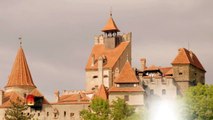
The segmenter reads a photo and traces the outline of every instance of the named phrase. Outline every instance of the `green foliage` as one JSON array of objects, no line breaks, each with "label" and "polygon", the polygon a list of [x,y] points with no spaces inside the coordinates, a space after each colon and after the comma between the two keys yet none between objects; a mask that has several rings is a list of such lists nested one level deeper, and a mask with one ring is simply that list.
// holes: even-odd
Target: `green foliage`
[{"label": "green foliage", "polygon": [[24,113],[28,108],[28,106],[18,98],[16,101],[17,102],[11,101],[10,101],[12,105],[12,106],[8,108],[5,112],[5,119],[8,120],[28,120],[32,119],[34,115],[32,114],[26,115],[28,114]]},{"label": "green foliage", "polygon": [[85,120],[109,120],[110,110],[108,101],[105,100],[100,98],[96,98],[94,99],[93,99],[90,105],[89,110],[83,110],[80,112],[80,116]]},{"label": "green foliage", "polygon": [[111,116],[113,120],[121,120],[126,119],[132,115],[133,115],[133,114],[135,110],[133,107],[128,105],[125,101],[126,100],[124,100],[120,98],[119,97],[116,101],[112,101],[112,111]]},{"label": "green foliage", "polygon": [[213,86],[211,85],[202,85],[200,84],[194,87],[190,87],[185,93],[183,98],[184,102],[182,114],[186,120],[213,120]]},{"label": "green foliage", "polygon": [[[94,99],[93,99],[90,105],[89,110],[83,110],[80,112],[80,116],[85,120],[138,120],[140,119],[135,119],[141,117],[137,114],[134,114],[135,109],[127,104],[123,99],[119,98],[115,101],[112,102],[112,106],[110,108],[108,101],[104,100],[100,98],[96,98]],[[142,120],[141,118],[140,120]]]},{"label": "green foliage", "polygon": [[126,120],[147,120],[147,114],[148,114],[146,110],[145,109],[144,107],[143,109],[138,111],[134,113],[130,116],[125,119]]}]

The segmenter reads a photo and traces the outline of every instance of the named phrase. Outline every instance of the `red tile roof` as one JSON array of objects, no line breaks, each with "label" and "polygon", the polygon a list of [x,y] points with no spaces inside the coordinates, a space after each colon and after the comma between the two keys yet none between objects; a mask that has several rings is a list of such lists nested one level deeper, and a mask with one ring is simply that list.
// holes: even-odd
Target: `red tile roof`
[{"label": "red tile roof", "polygon": [[127,61],[124,66],[117,78],[114,80],[114,83],[139,83],[139,81],[136,76],[135,73],[132,68],[129,62]]},{"label": "red tile roof", "polygon": [[12,106],[11,101],[16,102],[18,98],[22,101],[24,101],[24,98],[18,94],[14,92],[7,92],[6,94],[5,92],[3,99],[3,103],[0,107],[1,108],[7,108]]},{"label": "red tile roof", "polygon": [[120,32],[120,31],[116,25],[112,17],[110,15],[110,17],[107,23],[102,30],[102,32],[113,31]]},{"label": "red tile roof", "polygon": [[36,87],[33,82],[29,68],[27,62],[23,49],[20,46],[20,49],[18,51],[13,67],[11,73],[9,77],[8,83],[7,83],[6,87],[18,86],[20,87],[24,86],[28,86],[36,88]]},{"label": "red tile roof", "polygon": [[148,71],[159,70],[159,67],[154,65],[150,65],[152,66],[146,68],[145,71]]},{"label": "red tile roof", "polygon": [[43,104],[49,104],[49,102],[47,100],[40,92],[36,87],[35,89],[30,92],[30,94],[38,97],[43,97],[44,99]]},{"label": "red tile roof", "polygon": [[102,85],[104,84],[100,85],[100,87],[95,95],[95,97],[99,97],[105,100],[109,99],[108,98],[108,94],[106,89],[104,85]]},{"label": "red tile roof", "polygon": [[[107,61],[105,65],[104,63],[104,68],[109,68],[109,69],[114,67],[115,64],[118,60],[122,54],[126,49],[130,42],[121,42],[116,48],[112,49],[104,48],[106,47],[102,44],[94,45],[93,49],[92,50],[91,55],[90,55],[86,66],[86,70],[97,70],[98,65],[97,61],[99,56],[103,56],[102,55],[106,56]],[[93,67],[92,65],[92,58],[93,54],[95,57],[95,63]]]},{"label": "red tile roof", "polygon": [[133,87],[116,87],[114,86],[110,88],[109,91],[110,92],[143,92],[144,91],[142,87],[141,86]]},{"label": "red tile roof", "polygon": [[59,103],[66,103],[79,102],[79,103],[82,102],[88,102],[90,100],[87,96],[82,93],[75,93],[77,94],[72,94],[64,95],[60,96],[58,104]]},{"label": "red tile roof", "polygon": [[188,50],[184,48],[180,48],[179,51],[179,52],[175,59],[173,60],[172,65],[179,64],[190,64],[204,71],[205,71],[204,67],[202,65],[195,54],[191,51]]}]

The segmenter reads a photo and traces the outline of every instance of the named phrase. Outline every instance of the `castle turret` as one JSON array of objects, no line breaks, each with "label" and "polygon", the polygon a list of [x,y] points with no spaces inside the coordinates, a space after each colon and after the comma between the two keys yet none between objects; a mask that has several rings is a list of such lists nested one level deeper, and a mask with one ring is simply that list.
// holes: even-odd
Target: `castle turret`
[{"label": "castle turret", "polygon": [[204,68],[201,63],[197,57],[193,52],[188,50],[184,48],[180,48],[178,54],[175,59],[174,59],[172,63],[173,67],[174,74],[173,75],[177,83],[180,95],[181,94],[189,87],[192,86],[197,85],[197,83],[205,84],[205,72],[206,72]]},{"label": "castle turret", "polygon": [[23,48],[20,46],[19,50],[18,50],[16,58],[12,68],[11,73],[9,76],[9,79],[5,87],[6,91],[6,92],[10,92],[10,91],[14,92],[18,92],[22,94],[28,93],[36,87],[33,82],[32,78],[27,62],[24,52]]}]

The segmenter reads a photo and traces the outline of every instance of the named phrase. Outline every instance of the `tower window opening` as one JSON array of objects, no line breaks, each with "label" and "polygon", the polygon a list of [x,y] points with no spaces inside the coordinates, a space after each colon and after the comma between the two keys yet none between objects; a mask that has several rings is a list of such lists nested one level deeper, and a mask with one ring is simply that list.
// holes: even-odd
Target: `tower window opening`
[{"label": "tower window opening", "polygon": [[129,101],[129,95],[125,95],[124,98],[125,101]]},{"label": "tower window opening", "polygon": [[164,88],[162,91],[162,95],[166,95],[166,90]]},{"label": "tower window opening", "polygon": [[66,117],[66,111],[64,111],[64,117]]}]

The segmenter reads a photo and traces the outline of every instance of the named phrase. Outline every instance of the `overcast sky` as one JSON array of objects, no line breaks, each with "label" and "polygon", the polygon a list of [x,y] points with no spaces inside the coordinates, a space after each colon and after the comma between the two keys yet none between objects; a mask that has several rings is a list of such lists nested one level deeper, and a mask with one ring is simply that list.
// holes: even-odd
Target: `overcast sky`
[{"label": "overcast sky", "polygon": [[163,66],[171,66],[170,64],[177,54],[179,48],[183,47],[188,48],[188,43],[190,48],[197,56],[206,70],[206,82],[213,85],[213,67],[212,63],[213,59],[213,0],[125,0],[0,0],[0,87],[3,89],[8,79],[19,45],[18,37],[21,35],[23,38],[23,46],[33,78],[35,84],[44,95],[51,100],[54,98],[53,92],[57,89],[61,91],[64,90],[84,89],[85,85],[85,66],[93,44],[93,39],[95,35],[101,34],[101,30],[108,20],[109,16],[110,7],[112,7],[113,17],[122,33],[133,32],[133,43],[132,48],[133,55],[132,57],[133,67],[140,68],[140,58],[146,57],[148,66],[152,65]]}]

